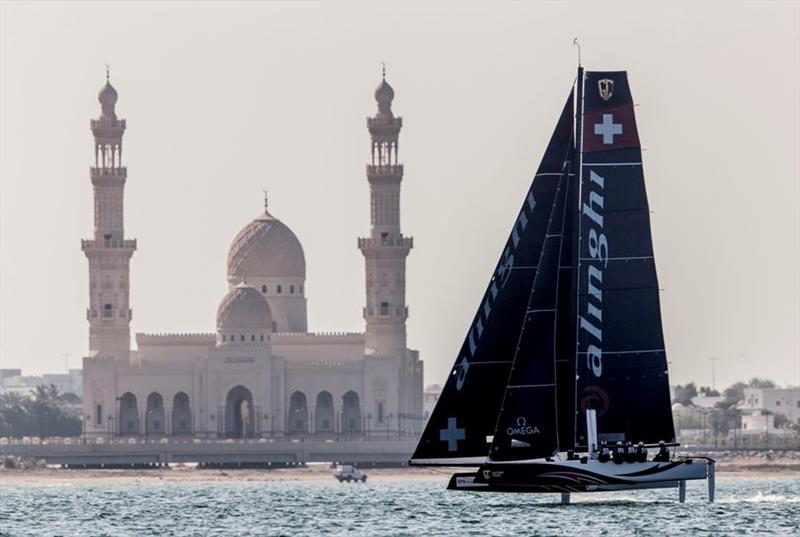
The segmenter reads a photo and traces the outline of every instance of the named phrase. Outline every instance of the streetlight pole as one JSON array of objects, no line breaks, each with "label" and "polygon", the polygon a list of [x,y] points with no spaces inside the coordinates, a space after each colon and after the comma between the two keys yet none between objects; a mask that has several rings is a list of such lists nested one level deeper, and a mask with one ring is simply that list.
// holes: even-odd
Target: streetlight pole
[{"label": "streetlight pole", "polygon": [[721,359],[717,357],[711,357],[707,359],[711,362],[712,376],[712,386],[711,386],[713,391],[716,391],[715,376],[715,362]]}]

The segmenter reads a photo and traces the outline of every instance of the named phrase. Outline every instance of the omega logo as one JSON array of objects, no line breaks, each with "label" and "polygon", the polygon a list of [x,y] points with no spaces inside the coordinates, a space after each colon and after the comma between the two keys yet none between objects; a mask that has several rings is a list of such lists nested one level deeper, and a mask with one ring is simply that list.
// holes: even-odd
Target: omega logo
[{"label": "omega logo", "polygon": [[541,434],[540,430],[536,427],[527,425],[527,419],[523,416],[519,416],[516,420],[516,427],[507,427],[507,434],[510,436],[520,436],[537,434]]}]

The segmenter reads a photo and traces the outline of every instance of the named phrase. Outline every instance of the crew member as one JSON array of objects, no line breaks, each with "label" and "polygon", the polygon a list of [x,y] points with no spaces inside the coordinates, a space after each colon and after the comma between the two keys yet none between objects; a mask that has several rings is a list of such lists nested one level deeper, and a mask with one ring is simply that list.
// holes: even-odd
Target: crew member
[{"label": "crew member", "polygon": [[607,462],[612,458],[607,445],[606,442],[602,442],[600,452],[598,456],[599,462],[603,463]]},{"label": "crew member", "polygon": [[617,464],[623,463],[625,459],[625,454],[623,444],[620,440],[616,444],[615,449],[613,455],[613,462]]},{"label": "crew member", "polygon": [[659,450],[655,457],[654,457],[653,461],[658,462],[669,462],[670,458],[669,452],[666,446],[663,440],[659,442]]},{"label": "crew member", "polygon": [[636,462],[646,462],[647,458],[647,449],[644,444],[641,440],[636,447]]},{"label": "crew member", "polygon": [[625,462],[631,463],[636,461],[636,454],[633,445],[631,441],[627,441],[625,445]]}]

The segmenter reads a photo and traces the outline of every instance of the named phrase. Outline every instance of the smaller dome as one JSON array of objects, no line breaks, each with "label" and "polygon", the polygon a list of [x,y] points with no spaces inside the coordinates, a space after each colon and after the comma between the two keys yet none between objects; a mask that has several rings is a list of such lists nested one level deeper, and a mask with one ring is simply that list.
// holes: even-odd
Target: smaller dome
[{"label": "smaller dome", "polygon": [[394,91],[392,87],[388,84],[384,78],[381,83],[376,89],[374,93],[375,99],[379,103],[391,104],[394,98]]},{"label": "smaller dome", "polygon": [[113,86],[107,81],[103,88],[100,91],[98,95],[98,99],[101,105],[106,106],[114,106],[118,100],[118,96],[117,92]]},{"label": "smaller dome", "polygon": [[220,303],[217,314],[217,332],[239,332],[270,331],[272,327],[272,317],[269,305],[258,290],[242,282],[230,290]]}]

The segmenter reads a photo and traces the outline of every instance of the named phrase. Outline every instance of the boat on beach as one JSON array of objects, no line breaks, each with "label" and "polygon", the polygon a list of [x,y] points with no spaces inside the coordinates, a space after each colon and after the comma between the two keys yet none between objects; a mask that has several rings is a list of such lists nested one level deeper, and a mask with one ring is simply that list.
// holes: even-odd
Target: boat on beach
[{"label": "boat on beach", "polygon": [[465,466],[474,470],[453,475],[447,488],[464,491],[562,493],[562,502],[569,502],[569,493],[675,487],[684,502],[686,481],[707,479],[710,502],[714,497],[714,460],[704,457],[676,457],[666,354],[640,144],[627,72],[623,71],[585,71],[581,65],[541,161],[439,399],[409,464],[420,466]]}]

